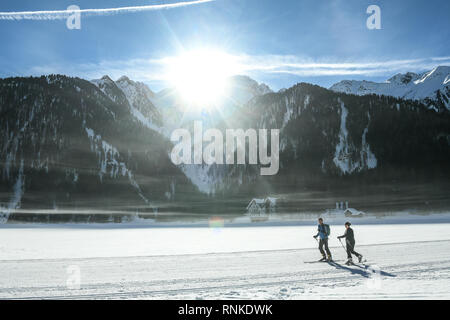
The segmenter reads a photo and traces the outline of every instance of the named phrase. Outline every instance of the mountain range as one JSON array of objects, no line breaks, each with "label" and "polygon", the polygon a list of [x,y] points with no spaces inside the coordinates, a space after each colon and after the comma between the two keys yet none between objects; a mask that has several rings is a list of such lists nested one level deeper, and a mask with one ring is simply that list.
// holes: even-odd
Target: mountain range
[{"label": "mountain range", "polygon": [[[246,76],[232,77],[228,98],[215,108],[221,112],[206,112],[200,108],[186,108],[186,104],[174,88],[155,93],[145,84],[122,77],[115,82],[107,76],[91,81],[59,75],[37,77],[0,79],[0,220],[53,221],[121,221],[142,216],[159,218],[203,213],[210,214],[242,213],[251,197],[275,196],[284,200],[284,211],[323,207],[323,195],[313,196],[318,191],[325,192],[329,202],[352,195],[360,202],[375,192],[390,197],[405,186],[431,185],[426,194],[441,204],[449,190],[450,128],[448,67],[438,67],[421,75],[410,73],[394,76],[385,83],[342,81],[328,89],[305,83],[300,83],[288,89],[276,92]],[[206,127],[231,128],[280,129],[280,172],[275,176],[259,176],[259,165],[172,165],[169,155],[173,145],[169,138],[173,128],[183,127],[191,130],[193,120],[202,119]]]},{"label": "mountain range", "polygon": [[450,110],[450,66],[439,66],[431,70],[419,74],[411,72],[395,75],[384,82],[380,83],[369,81],[343,80],[331,86],[330,90],[352,94],[361,95],[374,94],[392,96],[404,99],[418,100],[425,104],[430,108],[440,112]]}]

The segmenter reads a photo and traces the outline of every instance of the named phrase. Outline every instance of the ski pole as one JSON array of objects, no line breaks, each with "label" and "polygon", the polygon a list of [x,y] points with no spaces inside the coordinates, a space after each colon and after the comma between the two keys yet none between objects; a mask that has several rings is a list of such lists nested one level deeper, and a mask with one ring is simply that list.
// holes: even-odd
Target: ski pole
[{"label": "ski pole", "polygon": [[343,244],[342,243],[341,238],[339,238],[339,240],[341,244],[341,245],[346,252],[347,252],[347,251]]}]

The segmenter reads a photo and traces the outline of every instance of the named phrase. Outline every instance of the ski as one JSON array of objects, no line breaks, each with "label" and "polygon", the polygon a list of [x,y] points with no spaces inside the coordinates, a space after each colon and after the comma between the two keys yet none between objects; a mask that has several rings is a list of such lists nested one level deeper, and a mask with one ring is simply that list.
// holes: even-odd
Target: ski
[{"label": "ski", "polygon": [[367,260],[365,260],[361,262],[354,262],[356,261],[349,262],[347,263],[346,261],[345,265],[350,266],[354,265],[355,266],[367,268],[371,265],[367,264],[366,265]]},{"label": "ski", "polygon": [[314,261],[304,261],[304,263],[314,263],[329,262],[327,263],[332,262],[338,262],[338,261],[342,262],[344,260],[330,260],[332,261],[326,260],[318,260]]},{"label": "ski", "polygon": [[370,264],[367,264],[367,260],[363,260],[365,261],[360,262],[362,263],[356,262],[353,263],[354,265],[366,267],[366,268],[370,266]]}]

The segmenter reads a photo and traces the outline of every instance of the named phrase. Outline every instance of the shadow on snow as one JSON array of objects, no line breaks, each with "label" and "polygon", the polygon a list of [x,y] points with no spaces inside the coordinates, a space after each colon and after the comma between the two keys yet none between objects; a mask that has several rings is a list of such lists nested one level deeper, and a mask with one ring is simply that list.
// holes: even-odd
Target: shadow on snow
[{"label": "shadow on snow", "polygon": [[328,264],[337,268],[338,269],[345,270],[350,272],[353,274],[357,274],[367,278],[374,274],[378,271],[380,275],[390,277],[396,277],[396,275],[383,271],[379,271],[374,269],[369,266],[361,266],[354,264],[352,265],[360,269],[352,268],[348,267],[335,262],[328,262]]}]

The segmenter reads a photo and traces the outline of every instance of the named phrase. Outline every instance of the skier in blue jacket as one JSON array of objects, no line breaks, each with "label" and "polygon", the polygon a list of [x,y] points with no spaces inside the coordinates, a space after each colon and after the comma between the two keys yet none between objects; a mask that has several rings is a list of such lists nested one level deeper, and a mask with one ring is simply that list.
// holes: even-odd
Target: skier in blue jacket
[{"label": "skier in blue jacket", "polygon": [[[330,229],[329,225],[323,223],[323,219],[319,217],[318,221],[319,225],[318,226],[318,230],[317,235],[313,236],[317,241],[317,237],[319,237],[319,250],[322,255],[322,259],[319,261],[332,261],[332,256],[328,246],[328,237],[330,233]],[[324,251],[323,247],[326,247]],[[325,251],[328,257],[325,255]]]}]

